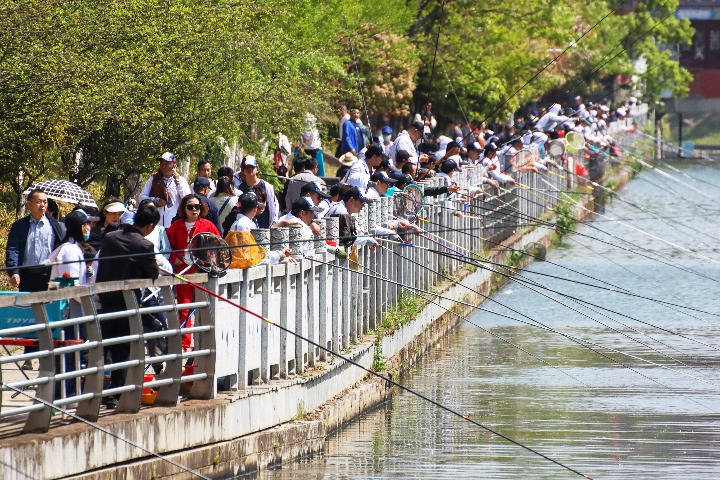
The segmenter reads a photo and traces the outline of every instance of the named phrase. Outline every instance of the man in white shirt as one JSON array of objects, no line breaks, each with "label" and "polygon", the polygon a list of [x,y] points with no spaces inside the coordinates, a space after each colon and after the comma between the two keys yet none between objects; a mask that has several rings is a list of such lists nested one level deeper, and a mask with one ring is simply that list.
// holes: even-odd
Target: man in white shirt
[{"label": "man in white shirt", "polygon": [[191,189],[186,179],[180,175],[176,170],[176,159],[175,155],[169,152],[165,152],[162,156],[158,158],[159,164],[159,169],[146,183],[139,196],[139,201],[146,199],[151,199],[157,206],[161,216],[160,223],[163,227],[168,228],[176,215],[180,201],[183,197],[192,193]]},{"label": "man in white shirt", "polygon": [[423,133],[425,126],[422,122],[413,122],[407,130],[403,130],[396,138],[393,144],[390,148],[389,158],[394,162],[398,151],[407,151],[410,155],[409,161],[416,164],[427,162],[428,156],[425,154],[418,155],[416,144],[418,144],[423,137]]},{"label": "man in white shirt", "polygon": [[321,189],[325,186],[325,182],[316,175],[319,167],[318,161],[313,158],[305,158],[295,160],[295,165],[299,165],[298,161],[302,164],[298,173],[289,180],[285,196],[285,209],[289,211],[293,202],[302,195],[300,192],[303,187],[310,183],[317,183]]},{"label": "man in white shirt", "polygon": [[364,195],[366,198],[371,200],[378,199],[386,194],[389,188],[397,183],[397,180],[390,178],[384,171],[376,171],[370,178],[370,185]]},{"label": "man in white shirt", "polygon": [[316,218],[324,218],[324,213],[329,207],[328,203],[323,201],[331,199],[331,195],[323,192],[318,184],[314,182],[308,182],[300,189],[300,197],[306,197],[311,199],[314,205],[321,210],[316,211]]},{"label": "man in white shirt", "polygon": [[302,233],[301,238],[303,242],[301,252],[305,256],[313,253],[314,248],[312,240],[315,235],[310,226],[317,212],[322,209],[314,205],[312,200],[308,197],[302,197],[293,202],[290,212],[283,217],[274,225],[270,228],[276,228],[293,225],[298,225],[302,227]]},{"label": "man in white shirt", "polygon": [[377,144],[372,144],[367,147],[365,154],[365,158],[355,161],[343,179],[343,183],[357,187],[361,192],[365,191],[370,180],[371,173],[374,167],[378,166],[385,157],[382,147]]}]

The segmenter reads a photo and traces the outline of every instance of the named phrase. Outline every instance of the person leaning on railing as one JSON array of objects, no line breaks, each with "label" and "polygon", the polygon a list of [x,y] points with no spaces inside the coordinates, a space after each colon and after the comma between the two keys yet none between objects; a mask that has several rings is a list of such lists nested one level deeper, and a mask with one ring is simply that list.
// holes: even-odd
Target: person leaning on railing
[{"label": "person leaning on railing", "polygon": [[[139,205],[134,217],[133,225],[127,225],[121,230],[109,233],[104,237],[98,260],[97,282],[137,279],[156,279],[159,275],[159,268],[155,256],[154,244],[145,238],[152,232],[161,219],[160,213],[154,203],[147,202]],[[127,309],[122,290],[99,293],[100,313],[122,311]],[[103,338],[112,338],[130,335],[129,318],[104,320],[101,325]],[[127,361],[130,354],[130,343],[121,343],[106,348],[106,352],[112,356],[112,363]],[[124,387],[126,376],[126,369],[113,370],[111,377],[111,388]],[[109,410],[117,407],[118,397],[109,397],[103,401]],[[139,305],[141,300],[139,289],[135,293]]]}]

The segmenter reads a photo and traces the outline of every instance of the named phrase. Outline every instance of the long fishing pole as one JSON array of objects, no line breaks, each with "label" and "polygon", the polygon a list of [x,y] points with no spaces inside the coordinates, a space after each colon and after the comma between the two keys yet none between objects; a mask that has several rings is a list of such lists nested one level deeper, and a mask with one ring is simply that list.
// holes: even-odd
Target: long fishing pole
[{"label": "long fishing pole", "polygon": [[366,117],[367,124],[370,131],[372,131],[371,126],[369,115],[365,99],[363,86],[360,75],[357,61],[354,50],[354,46],[350,32],[349,25],[347,19],[348,18],[344,18],[349,41],[354,65],[356,73],[358,86]]},{"label": "long fishing pole", "polygon": [[[453,415],[469,422],[476,426],[532,453],[586,479],[593,478],[568,466],[489,427],[453,409],[430,398],[425,395],[371,369],[365,367],[350,358],[335,351],[271,320],[242,305],[212,291],[173,272],[167,271],[165,272],[189,285],[242,311],[249,315],[269,324],[294,337],[350,364],[361,369],[367,373],[407,392]],[[324,262],[320,262],[334,267],[341,268]],[[312,257],[303,257],[315,261]]]},{"label": "long fishing pole", "polygon": [[[580,285],[587,286],[606,291],[612,292],[645,300],[670,307],[675,307],[713,316],[720,316],[720,313],[712,312],[693,307],[639,294],[620,286],[616,285],[611,282],[561,264],[537,257],[524,250],[515,249],[485,237],[475,235],[471,230],[477,229],[455,229],[451,231],[459,232],[477,239],[483,242],[489,243],[495,247],[504,249],[509,251],[522,253],[536,260],[541,260],[554,266],[568,271],[589,279],[599,282],[604,285],[598,285],[573,279],[562,277],[527,269],[524,269],[524,272],[535,274]],[[701,320],[703,319],[683,311],[676,310],[672,309],[696,319]],[[425,220],[432,225],[439,225],[438,223],[428,219]],[[597,253],[601,256],[612,263],[617,263],[603,255]],[[585,248],[589,250],[593,250],[590,246],[580,244]],[[489,261],[489,259],[481,256],[478,257],[485,261]],[[629,271],[630,274],[637,275],[633,272]],[[500,267],[505,265],[496,264]],[[574,238],[570,240],[577,242]],[[618,264],[618,267],[625,268]]]},{"label": "long fishing pole", "polygon": [[[639,360],[645,363],[650,362],[633,355],[586,339],[565,333],[552,328],[512,308],[502,304],[479,291],[474,292],[492,301],[530,321],[523,320],[503,313],[487,309],[482,307],[441,295],[437,293],[430,292],[428,293],[440,299],[451,301],[457,304],[505,318],[530,326],[562,336],[583,347],[605,358],[618,365],[628,369],[645,378],[669,390],[677,390],[676,388],[668,386],[657,380],[644,374],[636,369],[597,350],[591,347],[600,348]],[[310,257],[304,257],[315,263],[324,264],[342,270],[354,272],[359,275],[373,278],[377,278],[372,275],[345,267],[335,265]],[[425,290],[398,282],[391,280],[385,280],[388,282],[416,292],[427,293]],[[718,413],[715,410],[681,393],[681,396],[698,405],[714,413]]]},{"label": "long fishing pole", "polygon": [[48,407],[56,410],[67,416],[79,421],[87,425],[129,445],[136,448],[149,455],[178,468],[183,471],[193,475],[204,480],[212,480],[199,472],[168,458],[163,456],[113,432],[112,431],[73,413],[53,403],[37,397],[28,393],[24,390],[15,387],[2,381],[2,387],[13,391],[17,394],[25,396],[31,400],[42,404]]},{"label": "long fishing pole", "polygon": [[[654,341],[683,355],[687,354],[657,339],[594,309],[600,309],[640,323],[661,331],[684,339],[719,352],[720,348],[692,338],[677,332],[611,309],[549,287],[526,277],[519,268],[483,260],[479,261],[465,255],[460,255],[461,259],[450,253],[432,250],[430,251],[467,264],[482,268],[487,263],[498,267],[515,269],[515,275],[508,275],[497,268],[487,269],[492,272],[513,280],[520,285],[525,286],[529,284],[534,286],[562,296],[584,306],[592,311],[618,323],[640,335],[646,336]],[[626,334],[591,317],[587,317],[608,328],[678,363],[691,368],[691,366],[681,361],[635,339]],[[554,277],[561,280],[561,277]]]},{"label": "long fishing pole", "polygon": [[[585,306],[592,311],[618,323],[627,328],[632,330],[637,333],[648,337],[657,342],[682,354],[685,354],[662,342],[627,325],[612,318],[607,315],[592,308],[593,306],[627,318],[650,326],[666,332],[671,333],[716,350],[720,349],[707,344],[682,335],[641,320],[635,318],[625,314],[603,307],[582,299],[564,293],[550,288],[543,285],[530,279],[525,279],[521,274],[516,276],[522,278],[535,286],[561,295]],[[508,278],[512,278],[500,270],[493,268],[488,268],[481,265],[471,257],[456,250],[440,242],[433,240],[428,237],[424,237],[438,245],[459,255],[465,259],[461,261],[483,268],[486,268],[494,273],[502,275]],[[690,366],[673,357],[666,355],[652,347],[631,337],[623,332],[619,331],[612,327],[590,316],[586,317],[616,332],[652,350],[685,366]],[[431,249],[428,250],[431,252],[452,257],[452,255]],[[483,261],[484,264],[492,264],[501,267],[507,266],[488,261]],[[516,281],[527,288],[530,288],[521,281],[516,279]],[[465,249],[472,255],[476,254]],[[569,307],[561,302],[558,302],[564,306]],[[459,246],[458,248],[464,249]],[[548,296],[547,298],[553,298]],[[456,260],[461,260],[456,258]]]}]

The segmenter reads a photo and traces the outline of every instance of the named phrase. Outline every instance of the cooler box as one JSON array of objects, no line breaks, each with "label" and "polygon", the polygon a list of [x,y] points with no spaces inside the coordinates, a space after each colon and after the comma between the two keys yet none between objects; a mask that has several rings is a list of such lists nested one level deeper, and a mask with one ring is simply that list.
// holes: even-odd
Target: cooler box
[{"label": "cooler box", "polygon": [[[17,305],[9,307],[0,307],[0,330],[11,328],[34,325],[36,324],[32,306]],[[68,305],[68,300],[58,300],[44,305],[49,321],[54,322],[64,319]],[[11,337],[32,338],[38,338],[37,332],[20,335],[11,336]],[[53,331],[53,338],[57,340],[61,338],[61,329],[57,329]],[[13,295],[24,294],[28,292],[13,292],[3,291],[0,295]]]}]

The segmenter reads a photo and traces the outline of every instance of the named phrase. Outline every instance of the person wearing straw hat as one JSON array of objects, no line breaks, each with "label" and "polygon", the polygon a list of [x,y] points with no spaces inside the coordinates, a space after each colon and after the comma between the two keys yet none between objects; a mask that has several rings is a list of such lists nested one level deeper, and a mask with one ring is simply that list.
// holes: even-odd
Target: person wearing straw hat
[{"label": "person wearing straw hat", "polygon": [[346,153],[341,155],[338,160],[341,165],[338,169],[336,173],[336,177],[343,179],[354,162],[358,160],[358,157],[351,153]]}]

